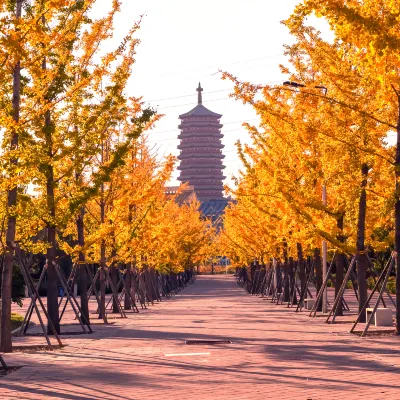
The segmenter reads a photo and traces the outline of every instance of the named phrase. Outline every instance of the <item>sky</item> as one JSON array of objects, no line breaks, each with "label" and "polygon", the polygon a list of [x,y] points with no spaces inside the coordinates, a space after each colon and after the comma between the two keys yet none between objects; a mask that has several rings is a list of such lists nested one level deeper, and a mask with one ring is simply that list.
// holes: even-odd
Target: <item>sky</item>
[{"label": "sky", "polygon": [[[197,86],[200,81],[203,88],[203,105],[213,111],[223,115],[221,119],[225,159],[225,183],[232,184],[231,176],[237,176],[241,165],[236,152],[235,141],[240,140],[245,143],[250,141],[246,129],[241,126],[244,121],[257,125],[257,117],[251,108],[229,97],[233,87],[231,82],[221,80],[220,70],[228,71],[240,79],[254,83],[281,83],[287,78],[280,73],[279,64],[284,63],[283,44],[292,42],[288,31],[280,22],[289,17],[299,0],[204,0],[200,1],[186,0],[122,0],[122,11],[117,18],[114,38],[106,45],[115,48],[132,25],[143,15],[141,27],[137,35],[141,42],[137,50],[136,62],[127,90],[128,96],[142,96],[144,101],[156,108],[164,116],[149,135],[149,141],[160,158],[168,154],[178,155],[179,115],[192,109],[197,103]],[[109,9],[111,0],[98,0],[94,15],[101,15]],[[170,184],[175,185],[179,173],[176,169]]]}]

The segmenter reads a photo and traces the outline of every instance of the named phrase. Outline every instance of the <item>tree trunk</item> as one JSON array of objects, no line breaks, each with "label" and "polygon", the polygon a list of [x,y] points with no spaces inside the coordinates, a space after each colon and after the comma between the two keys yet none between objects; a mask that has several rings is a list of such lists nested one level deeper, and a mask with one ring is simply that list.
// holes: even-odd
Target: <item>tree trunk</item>
[{"label": "tree trunk", "polygon": [[[344,276],[344,272],[346,256],[339,250],[336,256],[335,261],[336,270],[335,291],[335,300],[338,295],[340,289],[343,282]],[[340,216],[337,221],[337,226],[340,231],[340,233],[338,238],[340,242],[344,242],[343,230],[344,220],[343,216]],[[337,306],[337,316],[343,316],[342,301]]]},{"label": "tree trunk", "polygon": [[[117,271],[117,267],[116,265],[112,265],[110,268],[110,274],[112,283],[116,291],[116,295],[118,296],[117,284],[118,284],[117,280],[118,278]],[[112,305],[113,313],[119,313],[119,308],[114,296],[113,295]]]},{"label": "tree trunk", "polygon": [[[47,305],[49,317],[57,332],[60,333],[57,284],[58,278],[55,265],[56,259],[56,230],[55,219],[56,215],[54,187],[54,172],[52,164],[47,164],[47,171],[46,195],[47,201],[47,210],[51,220],[47,224],[47,241],[49,246],[47,250]],[[52,131],[50,111],[47,111],[45,115],[45,128],[47,136],[49,157],[52,157],[52,143],[51,139]],[[48,325],[47,329],[49,334],[52,334],[52,331]]]},{"label": "tree trunk", "polygon": [[[321,258],[320,254],[320,250],[317,248],[315,248],[314,253],[314,264],[316,281],[316,285],[317,293],[319,293],[322,287],[323,281],[323,275]],[[322,311],[322,301],[321,301],[318,306],[317,311]]]},{"label": "tree trunk", "polygon": [[132,298],[136,301],[136,297],[137,293],[136,294],[137,288],[137,275],[136,258],[136,254],[134,257],[133,265],[131,266],[130,281],[130,286],[131,294]]},{"label": "tree trunk", "polygon": [[289,297],[290,286],[289,282],[290,278],[289,269],[287,261],[286,260],[283,267],[284,273],[284,286],[283,290],[284,292],[283,301],[285,302],[289,301],[290,295]]},{"label": "tree trunk", "polygon": [[[52,165],[48,165],[46,192],[47,202],[47,209],[51,220],[47,226],[47,241],[49,246],[47,250],[47,306],[49,317],[57,332],[60,333],[58,301],[58,292],[57,287],[58,277],[55,266],[56,260],[56,227],[54,223],[55,217],[56,216],[55,209],[54,180],[54,173]],[[46,112],[45,121],[46,130],[50,127],[51,123],[50,118],[50,113]],[[52,334],[52,331],[48,325],[47,329],[49,334]]]},{"label": "tree trunk", "polygon": [[[14,208],[17,203],[17,187],[14,187],[7,192],[7,207],[9,214],[7,220],[7,229],[5,234],[6,238],[6,250],[3,265],[1,289],[0,330],[0,352],[12,352],[11,323],[12,274],[13,270],[16,228],[16,218]],[[17,124],[19,121],[20,103],[21,68],[19,60],[14,67],[13,76],[13,95],[12,99],[13,119]],[[14,131],[12,137],[10,145],[11,150],[17,149],[19,138],[17,132]],[[19,20],[22,14],[22,6],[23,0],[17,0],[16,5],[16,19]],[[12,165],[16,166],[18,162],[17,158],[13,158],[9,161]]]},{"label": "tree trunk", "polygon": [[[50,246],[47,251],[47,309],[49,317],[55,328],[57,333],[60,333],[59,313],[58,304],[58,293],[57,288],[58,276],[56,270],[55,264],[56,258],[56,229],[54,225],[52,226],[48,226],[47,231],[47,241]],[[47,330],[49,334],[54,334],[48,324]]]},{"label": "tree trunk", "polygon": [[275,258],[273,260],[273,268],[275,269],[274,282],[274,286],[276,293],[282,292],[281,291],[281,274],[280,261]]},{"label": "tree trunk", "polygon": [[[343,283],[344,275],[345,262],[346,258],[345,254],[339,252],[336,256],[335,260],[336,270],[335,292],[335,300],[338,295],[340,288]],[[337,313],[338,317],[343,315],[342,302],[340,302],[337,306]]]},{"label": "tree trunk", "polygon": [[146,264],[146,268],[144,272],[144,280],[146,288],[146,294],[149,302],[153,303],[155,299],[154,299],[151,282],[150,279],[149,268]]},{"label": "tree trunk", "polygon": [[99,276],[100,284],[100,298],[99,315],[99,319],[103,319],[106,317],[105,302],[105,298],[106,276],[106,266],[105,247],[105,243],[103,239],[101,242],[100,268],[100,272]]},{"label": "tree trunk", "polygon": [[[85,255],[81,252],[79,252],[79,266],[78,285],[80,294],[80,298],[81,308],[83,320],[88,326],[90,322],[87,289],[87,277],[85,259]],[[84,236],[84,208],[82,207],[80,213],[77,218],[76,225],[77,223],[78,245],[83,247],[85,243]]]},{"label": "tree trunk", "polygon": [[125,310],[129,310],[133,307],[132,302],[130,296],[132,292],[131,285],[132,280],[131,277],[131,263],[126,264],[125,277],[125,286],[124,284],[125,289],[124,304],[124,308]]},{"label": "tree trunk", "polygon": [[[46,178],[46,191],[47,209],[49,220],[47,223],[47,240],[48,244],[47,255],[47,307],[50,320],[54,326],[57,333],[60,333],[57,284],[58,278],[55,265],[56,259],[56,227],[55,222],[56,212],[54,186],[54,169],[52,163],[50,162],[44,165]],[[50,161],[53,157],[53,132],[54,128],[52,123],[50,110],[46,110],[45,114],[44,129],[43,129],[46,141],[47,154]],[[42,68],[45,72],[47,68],[47,61],[45,56],[42,62]],[[44,26],[47,23],[44,15],[41,20]],[[47,330],[49,334],[53,334],[48,324]],[[48,101],[47,95],[45,95],[45,100]]]},{"label": "tree trunk", "polygon": [[299,242],[297,245],[298,263],[299,276],[301,284],[301,289],[304,288],[306,282],[306,278],[305,263],[302,250],[302,246]]},{"label": "tree trunk", "polygon": [[[357,241],[356,245],[357,253],[356,257],[357,275],[357,281],[359,293],[359,313],[368,299],[367,289],[367,278],[366,274],[367,262],[365,254],[365,233],[366,211],[367,204],[366,191],[368,173],[369,169],[367,165],[363,163],[361,170],[363,179],[361,185],[361,190],[359,204],[358,226],[357,233]],[[360,317],[360,322],[366,322],[366,316],[364,312]]]},{"label": "tree trunk", "polygon": [[[106,279],[106,246],[105,241],[104,239],[101,240],[100,257],[100,272],[99,276],[100,284],[100,296],[99,315],[99,319],[105,319],[106,317],[105,293]],[[104,191],[105,193],[104,182],[101,185],[100,211],[100,221],[102,226],[105,222],[105,210]],[[101,147],[101,163],[103,164],[105,161],[104,146],[104,142],[102,142]]]},{"label": "tree trunk", "polygon": [[[152,268],[151,271],[151,275],[153,286],[153,291],[155,295],[156,300],[161,301],[160,292],[159,294],[158,287],[158,279],[156,271]],[[187,276],[187,271],[186,272],[185,270],[184,275]],[[185,284],[187,283],[186,281]]]},{"label": "tree trunk", "polygon": [[[269,279],[269,284],[266,288],[267,292],[266,293],[268,296],[272,294],[273,292],[273,284],[271,284],[272,277],[270,278]],[[266,273],[271,274],[273,270],[273,259],[271,259],[268,263],[268,273],[266,270]]]},{"label": "tree trunk", "polygon": [[283,268],[284,274],[284,282],[283,295],[284,293],[283,300],[284,302],[288,302],[290,297],[289,295],[290,287],[289,281],[290,279],[289,269],[287,253],[287,244],[288,243],[284,242],[283,250],[284,262]]},{"label": "tree trunk", "polygon": [[138,272],[139,290],[139,294],[141,299],[141,303],[145,305],[146,303],[147,298],[146,294],[146,290],[144,281],[143,272]]},{"label": "tree trunk", "polygon": [[293,257],[289,257],[289,270],[290,284],[290,288],[292,291],[290,294],[291,297],[290,300],[291,301],[293,297],[293,304],[297,304],[296,285],[295,279],[296,279],[294,271],[294,262]]},{"label": "tree trunk", "polygon": [[399,112],[397,124],[397,142],[396,146],[395,167],[396,185],[395,200],[396,198],[395,207],[395,252],[396,282],[396,307],[397,305],[396,314],[395,331],[397,335],[400,335],[400,96],[398,92],[397,92],[399,108]]}]

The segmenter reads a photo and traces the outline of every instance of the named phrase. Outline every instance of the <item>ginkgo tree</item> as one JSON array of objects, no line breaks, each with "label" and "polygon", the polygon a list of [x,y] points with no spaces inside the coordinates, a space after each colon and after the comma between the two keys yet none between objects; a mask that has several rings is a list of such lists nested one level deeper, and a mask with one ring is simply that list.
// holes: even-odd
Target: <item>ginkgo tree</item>
[{"label": "ginkgo tree", "polygon": [[[1,232],[6,248],[3,270],[0,351],[11,351],[10,319],[11,305],[11,279],[16,241],[25,252],[46,254],[47,302],[49,317],[56,330],[60,331],[56,276],[57,250],[63,250],[79,267],[78,279],[83,320],[89,325],[87,290],[86,262],[94,262],[102,269],[120,264],[136,268],[162,272],[179,272],[192,266],[214,233],[208,222],[201,219],[197,203],[178,205],[176,198],[166,195],[164,187],[169,179],[175,162],[174,157],[168,157],[160,163],[152,153],[142,135],[152,127],[159,117],[154,110],[145,107],[140,99],[127,96],[126,91],[138,42],[136,32],[141,24],[134,24],[116,49],[104,53],[102,44],[112,37],[115,16],[121,7],[118,0],[111,1],[109,12],[98,19],[92,19],[91,11],[96,0],[17,1],[2,3],[0,54],[2,58],[0,93],[3,106],[0,111],[3,140],[1,157],[2,177],[0,190],[2,199],[1,216],[7,222]],[[103,300],[100,312],[105,313]]]},{"label": "ginkgo tree", "polygon": [[[99,54],[100,43],[107,39],[112,32],[114,17],[119,8],[119,3],[115,1],[108,15],[96,21],[89,21],[89,14],[93,1],[85,2],[67,2],[52,15],[47,12],[38,25],[40,32],[36,42],[31,43],[31,47],[52,49],[38,61],[38,67],[30,77],[31,84],[24,89],[27,95],[26,101],[33,109],[38,108],[42,110],[25,122],[29,136],[23,151],[27,166],[34,175],[36,214],[40,216],[46,228],[47,266],[48,281],[47,288],[47,305],[50,318],[57,331],[59,331],[57,288],[57,275],[54,267],[57,245],[57,230],[63,223],[62,219],[70,218],[69,210],[73,210],[77,203],[77,199],[72,199],[73,207],[68,204],[68,199],[59,188],[75,180],[76,175],[82,174],[87,165],[99,151],[108,129],[114,127],[118,122],[125,123],[135,115],[127,115],[132,109],[127,106],[127,99],[123,92],[130,74],[130,68],[134,61],[134,51],[137,41],[134,36],[135,26],[116,50],[104,55]],[[42,13],[45,6],[39,3],[28,12]],[[95,192],[99,185],[95,184],[87,193]],[[132,123],[132,130],[143,128]],[[131,141],[134,137],[127,135],[124,140]],[[107,86],[102,88],[103,81]]]},{"label": "ginkgo tree", "polygon": [[399,22],[400,6],[397,1],[387,0],[369,0],[365,1],[357,0],[347,2],[328,0],[304,0],[295,10],[288,24],[294,28],[305,24],[306,18],[312,13],[326,20],[343,48],[352,48],[349,59],[354,69],[367,79],[375,90],[372,95],[376,102],[376,107],[370,109],[368,113],[360,107],[362,103],[353,109],[364,114],[365,117],[378,121],[387,128],[388,132],[394,132],[397,138],[395,152],[388,161],[392,172],[395,176],[395,186],[392,191],[394,218],[394,240],[396,271],[396,301],[397,305],[396,324],[396,332],[400,334],[400,257],[399,253],[400,245],[400,136],[400,91],[399,80],[400,54],[399,50],[400,36]]},{"label": "ginkgo tree", "polygon": [[[231,249],[235,248],[233,241],[238,242],[237,251],[241,254],[262,237],[272,241],[270,256],[274,255],[277,248],[284,249],[283,244],[294,253],[299,243],[312,255],[312,249],[319,247],[322,239],[328,240],[335,249],[356,255],[361,308],[367,299],[366,272],[367,262],[365,254],[368,245],[378,251],[393,242],[392,193],[389,188],[395,172],[392,164],[393,150],[386,142],[386,138],[395,125],[388,117],[393,108],[382,106],[382,97],[387,89],[371,65],[369,70],[361,61],[358,69],[353,66],[360,52],[355,44],[336,40],[331,43],[323,40],[318,32],[307,24],[303,7],[299,6],[295,15],[286,22],[296,42],[285,49],[292,66],[282,68],[283,72],[289,74],[290,81],[285,85],[263,87],[240,81],[228,73],[223,76],[235,82],[235,97],[252,105],[260,117],[260,128],[248,126],[254,145],[245,149],[246,169],[234,193],[239,203],[228,211],[225,221],[227,237],[231,238]],[[250,215],[263,226],[273,226],[273,234],[251,235],[235,222],[239,214],[248,220]],[[325,185],[329,193],[326,206],[322,200],[322,190]],[[343,260],[341,256],[336,259],[343,270]],[[316,4],[338,2],[308,2]],[[256,252],[249,257],[260,257]]]}]

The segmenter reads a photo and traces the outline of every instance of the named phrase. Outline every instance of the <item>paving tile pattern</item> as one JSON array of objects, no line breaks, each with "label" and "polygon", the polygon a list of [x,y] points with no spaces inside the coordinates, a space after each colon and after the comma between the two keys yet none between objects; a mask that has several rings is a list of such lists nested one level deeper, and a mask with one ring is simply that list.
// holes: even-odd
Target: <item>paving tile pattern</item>
[{"label": "paving tile pattern", "polygon": [[[17,353],[5,356],[12,365],[25,365],[20,370],[0,379],[0,399],[158,399],[280,399],[400,399],[400,338],[392,336],[361,338],[348,333],[349,324],[326,325],[321,318],[309,318],[306,313],[295,313],[293,309],[275,305],[258,297],[248,295],[231,276],[200,276],[195,283],[170,300],[158,303],[137,314],[130,314],[127,319],[115,319],[115,324],[106,326],[96,322],[93,335],[63,336],[67,346],[60,350]],[[233,344],[205,345],[185,345],[184,340],[230,340]],[[38,343],[38,337],[26,337],[19,340],[19,344]]]}]

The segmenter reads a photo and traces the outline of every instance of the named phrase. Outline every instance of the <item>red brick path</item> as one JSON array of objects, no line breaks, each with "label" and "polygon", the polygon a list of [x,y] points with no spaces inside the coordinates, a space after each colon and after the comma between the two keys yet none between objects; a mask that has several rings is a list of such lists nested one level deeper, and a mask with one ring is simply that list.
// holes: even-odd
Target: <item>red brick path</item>
[{"label": "red brick path", "polygon": [[[313,399],[400,399],[400,366],[399,337],[370,337],[362,339],[347,333],[349,324],[326,325],[320,318],[311,319],[304,313],[295,315],[294,310],[272,304],[257,297],[252,297],[239,288],[231,276],[202,277],[172,300],[161,302],[139,314],[131,314],[127,320],[117,319],[114,325],[105,326],[96,324],[94,335],[63,337],[67,345],[64,349],[52,352],[15,353],[6,357],[10,364],[25,366],[21,369],[0,379],[0,399],[180,399]],[[231,340],[233,345],[191,346],[183,344],[185,339],[218,340]],[[37,339],[28,337],[22,340],[26,343]]]}]

